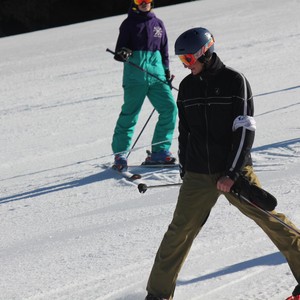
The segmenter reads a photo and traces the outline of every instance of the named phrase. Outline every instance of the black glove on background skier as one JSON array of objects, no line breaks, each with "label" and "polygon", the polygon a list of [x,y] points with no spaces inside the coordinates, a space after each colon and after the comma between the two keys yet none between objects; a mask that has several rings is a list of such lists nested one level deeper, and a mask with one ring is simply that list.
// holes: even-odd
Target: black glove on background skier
[{"label": "black glove on background skier", "polygon": [[115,60],[123,62],[127,62],[129,58],[132,54],[132,50],[129,49],[125,47],[122,47],[120,50],[116,51],[116,53],[114,57]]}]

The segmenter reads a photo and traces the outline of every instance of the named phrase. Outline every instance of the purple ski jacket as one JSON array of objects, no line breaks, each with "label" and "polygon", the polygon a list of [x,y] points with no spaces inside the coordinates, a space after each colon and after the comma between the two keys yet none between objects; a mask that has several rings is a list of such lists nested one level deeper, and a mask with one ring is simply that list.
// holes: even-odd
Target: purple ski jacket
[{"label": "purple ski jacket", "polygon": [[[132,5],[129,10],[127,18],[122,23],[119,30],[119,34],[115,49],[117,51],[124,47],[131,49],[133,52],[133,62],[141,65],[145,60],[153,64],[153,62],[163,64],[163,70],[168,69],[169,67],[168,44],[168,40],[164,24],[161,20],[157,18],[155,14],[151,11],[146,13],[141,12]],[[142,66],[147,68],[147,64]]]}]

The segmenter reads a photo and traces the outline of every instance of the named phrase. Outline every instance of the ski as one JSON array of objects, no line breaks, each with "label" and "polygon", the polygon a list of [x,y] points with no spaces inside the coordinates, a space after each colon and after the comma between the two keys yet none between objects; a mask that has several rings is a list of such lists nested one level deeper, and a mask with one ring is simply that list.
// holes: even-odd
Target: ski
[{"label": "ski", "polygon": [[123,176],[123,177],[129,181],[134,181],[142,178],[142,175],[141,174],[133,173],[132,173],[128,171],[122,171],[120,172],[118,171],[119,174]]},{"label": "ski", "polygon": [[132,167],[136,168],[138,167],[145,168],[174,168],[179,167],[179,164],[145,164],[143,163],[139,165],[131,165],[128,167]]},{"label": "ski", "polygon": [[114,166],[112,166],[112,170],[116,171],[119,174],[124,178],[129,181],[134,181],[142,178],[142,175],[137,173],[133,173],[127,170],[120,170],[118,169]]},{"label": "ski", "polygon": [[120,170],[113,165],[109,164],[102,164],[101,167],[105,169],[110,169],[112,170],[127,180],[133,182],[133,181],[137,181],[142,178],[142,174],[138,172],[131,171],[131,168],[135,169],[136,168],[142,168],[140,169],[147,168],[163,169],[172,168],[177,168],[180,166],[177,164],[139,164],[129,165],[127,169],[125,170]]},{"label": "ski", "polygon": [[140,174],[131,172],[127,170],[120,170],[113,165],[109,164],[101,164],[100,167],[104,169],[111,170],[112,170],[123,177],[124,178],[129,181],[131,181],[131,182],[142,178],[142,175]]}]

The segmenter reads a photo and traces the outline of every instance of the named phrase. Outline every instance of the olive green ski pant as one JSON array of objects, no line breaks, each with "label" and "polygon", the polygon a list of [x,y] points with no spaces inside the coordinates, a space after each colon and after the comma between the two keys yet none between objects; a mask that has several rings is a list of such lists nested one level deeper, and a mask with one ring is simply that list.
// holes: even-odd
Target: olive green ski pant
[{"label": "olive green ski pant", "polygon": [[[187,256],[193,241],[203,226],[207,219],[220,194],[216,187],[216,182],[221,174],[210,175],[186,172],[180,191],[176,208],[171,222],[158,250],[152,270],[147,285],[147,291],[153,295],[161,297],[172,300],[178,274]],[[258,224],[285,257],[296,280],[300,283],[300,236],[263,212],[247,203],[236,198],[228,193],[224,193],[225,196],[231,204],[235,206],[245,215]],[[258,179],[254,173],[252,167],[246,167],[244,171],[246,176],[256,185],[260,186]],[[273,214],[292,227],[297,228],[283,214],[272,211]]]}]

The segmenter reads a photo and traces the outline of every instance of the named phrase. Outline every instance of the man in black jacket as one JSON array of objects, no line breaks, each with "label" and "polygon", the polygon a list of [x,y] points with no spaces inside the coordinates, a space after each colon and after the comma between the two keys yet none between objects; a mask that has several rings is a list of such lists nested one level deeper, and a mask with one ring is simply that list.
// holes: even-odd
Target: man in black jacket
[{"label": "man in black jacket", "polygon": [[298,283],[290,299],[300,300],[300,236],[296,234],[297,229],[283,214],[272,211],[273,215],[292,226],[296,231],[290,230],[261,211],[245,202],[238,199],[230,193],[232,187],[242,176],[255,185],[260,186],[259,180],[253,171],[252,162],[250,151],[252,147],[256,127],[253,115],[253,102],[251,88],[244,75],[224,65],[220,59],[214,51],[214,37],[206,28],[193,28],[180,35],[175,44],[175,53],[192,73],[184,78],[180,85],[177,102],[179,117],[179,159],[181,170],[181,176],[183,180],[173,218],[159,248],[147,285],[148,294],[145,300],[154,300],[173,299],[177,277],[192,244],[194,239],[202,228],[218,198],[223,193],[229,202],[259,225],[286,258],[293,274]]}]

